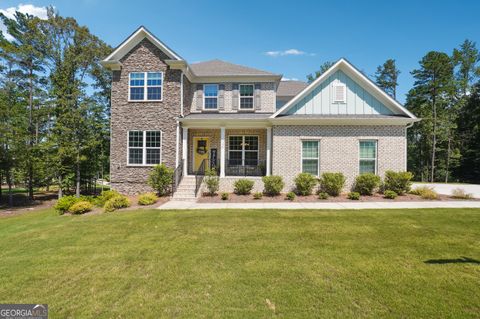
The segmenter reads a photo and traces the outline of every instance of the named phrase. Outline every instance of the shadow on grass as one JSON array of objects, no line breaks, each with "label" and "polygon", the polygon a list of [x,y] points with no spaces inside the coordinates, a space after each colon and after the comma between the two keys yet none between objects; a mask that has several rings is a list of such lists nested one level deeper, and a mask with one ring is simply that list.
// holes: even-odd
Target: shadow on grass
[{"label": "shadow on grass", "polygon": [[434,259],[426,260],[425,263],[428,264],[447,264],[464,263],[468,263],[480,265],[480,261],[478,260],[467,257],[462,256],[461,258],[451,259]]}]

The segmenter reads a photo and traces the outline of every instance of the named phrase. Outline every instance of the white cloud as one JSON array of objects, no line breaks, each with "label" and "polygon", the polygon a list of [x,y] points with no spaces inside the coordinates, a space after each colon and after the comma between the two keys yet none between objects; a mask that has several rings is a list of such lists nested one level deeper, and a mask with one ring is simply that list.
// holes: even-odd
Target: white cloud
[{"label": "white cloud", "polygon": [[[0,9],[0,12],[4,14],[7,18],[14,19],[15,17],[15,12],[18,11],[22,13],[27,14],[38,17],[42,19],[47,19],[47,7],[38,7],[31,4],[20,4],[16,7],[11,7],[4,9]],[[5,36],[7,40],[12,41],[13,37],[7,33],[6,26],[0,21],[0,29]]]},{"label": "white cloud", "polygon": [[293,49],[289,49],[281,51],[268,51],[264,53],[265,55],[273,57],[284,56],[299,56],[301,55],[312,56],[316,55],[314,53],[310,53],[300,50],[292,48]]},{"label": "white cloud", "polygon": [[282,77],[281,81],[298,81],[299,79],[294,77],[292,78]]}]

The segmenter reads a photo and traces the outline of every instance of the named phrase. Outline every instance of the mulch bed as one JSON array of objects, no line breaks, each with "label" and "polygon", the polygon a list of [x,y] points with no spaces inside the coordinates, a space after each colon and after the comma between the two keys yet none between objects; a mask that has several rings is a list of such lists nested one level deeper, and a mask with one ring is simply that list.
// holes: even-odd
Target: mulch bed
[{"label": "mulch bed", "polygon": [[[264,195],[261,199],[254,199],[253,194],[247,195],[238,195],[230,192],[228,200],[222,200],[220,195],[211,196],[207,194],[203,194],[198,200],[199,203],[219,203],[230,202],[235,203],[258,202],[286,202],[285,193],[274,197]],[[353,202],[400,202],[423,201],[430,201],[423,199],[419,195],[408,194],[399,196],[395,199],[385,199],[382,194],[375,194],[371,196],[362,196],[359,198],[361,199]],[[346,193],[336,197],[330,197],[326,200],[318,199],[318,195],[300,196],[296,196],[294,202],[348,202],[353,201],[347,198],[347,195]],[[454,199],[447,195],[438,194],[438,199],[431,201],[454,201],[465,200],[463,199]],[[479,199],[471,199],[469,200],[478,201]]]}]

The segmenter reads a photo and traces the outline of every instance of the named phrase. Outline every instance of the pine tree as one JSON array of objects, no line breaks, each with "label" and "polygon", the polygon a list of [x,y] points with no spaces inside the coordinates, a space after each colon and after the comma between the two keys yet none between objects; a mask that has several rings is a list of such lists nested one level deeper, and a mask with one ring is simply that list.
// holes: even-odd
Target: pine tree
[{"label": "pine tree", "polygon": [[384,90],[384,91],[395,99],[396,99],[396,89],[398,85],[398,78],[400,71],[396,68],[396,64],[394,59],[389,59],[382,65],[378,66],[375,75],[375,80],[378,86]]},{"label": "pine tree", "polygon": [[311,74],[307,75],[307,79],[308,83],[312,83],[314,80],[318,78],[330,68],[334,65],[334,62],[330,61],[326,61],[328,62],[324,62],[317,71],[313,74]]}]

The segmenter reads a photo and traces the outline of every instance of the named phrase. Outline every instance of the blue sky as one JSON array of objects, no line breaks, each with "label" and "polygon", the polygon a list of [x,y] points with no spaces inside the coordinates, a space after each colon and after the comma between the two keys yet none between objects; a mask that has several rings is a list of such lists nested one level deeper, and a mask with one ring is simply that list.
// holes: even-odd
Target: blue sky
[{"label": "blue sky", "polygon": [[449,53],[467,38],[480,44],[480,1],[340,1],[248,1],[211,1],[207,0],[197,1],[154,1],[138,0],[130,1],[96,0],[20,1],[0,0],[0,11],[26,4],[35,10],[52,4],[63,16],[72,16],[109,44],[115,47],[140,25],[144,25],[159,38],[191,63],[216,58],[282,74],[287,78],[305,79],[306,75],[316,70],[322,62],[345,57],[368,75],[373,75],[377,66],[389,58],[395,58],[401,71],[398,98],[402,103],[413,82],[410,71],[418,66],[418,62],[429,50],[437,50]]}]

